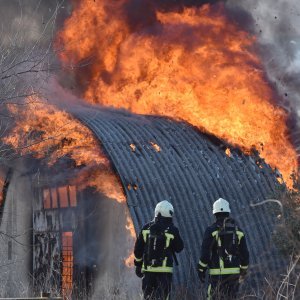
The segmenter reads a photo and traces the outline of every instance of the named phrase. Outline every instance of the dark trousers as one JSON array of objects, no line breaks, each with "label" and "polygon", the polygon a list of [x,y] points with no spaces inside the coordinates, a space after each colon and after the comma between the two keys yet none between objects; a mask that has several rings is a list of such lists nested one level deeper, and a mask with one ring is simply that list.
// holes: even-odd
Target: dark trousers
[{"label": "dark trousers", "polygon": [[236,299],[237,297],[239,286],[239,275],[226,275],[220,276],[216,275],[214,276],[210,276],[207,297],[208,300],[223,300]]},{"label": "dark trousers", "polygon": [[144,299],[149,300],[163,300],[170,299],[170,295],[172,278],[172,274],[170,273],[163,273],[145,272],[142,281],[142,287],[144,298]]}]

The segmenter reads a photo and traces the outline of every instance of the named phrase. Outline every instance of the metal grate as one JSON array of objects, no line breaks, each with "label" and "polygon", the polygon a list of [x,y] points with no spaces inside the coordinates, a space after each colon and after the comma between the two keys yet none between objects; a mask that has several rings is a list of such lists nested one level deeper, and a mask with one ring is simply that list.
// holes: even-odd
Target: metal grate
[{"label": "metal grate", "polygon": [[71,232],[63,232],[62,235],[62,293],[64,297],[64,298],[68,298],[71,294],[72,293],[73,281],[73,233]]}]

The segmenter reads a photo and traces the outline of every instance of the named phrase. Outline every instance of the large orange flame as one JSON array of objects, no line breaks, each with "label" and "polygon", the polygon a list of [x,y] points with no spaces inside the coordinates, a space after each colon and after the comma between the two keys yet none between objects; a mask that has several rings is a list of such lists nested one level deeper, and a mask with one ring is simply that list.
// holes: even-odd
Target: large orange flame
[{"label": "large orange flame", "polygon": [[[127,225],[126,223],[126,228],[130,234],[128,237],[131,240],[129,241],[135,240],[136,236],[134,226],[131,218],[128,211],[126,210],[127,217],[126,219]],[[130,268],[132,268],[134,265],[134,255],[133,251],[130,251],[130,253],[126,259],[125,260],[125,265]]]},{"label": "large orange flame", "polygon": [[23,155],[31,155],[39,159],[47,160],[49,166],[53,165],[61,158],[67,157],[73,160],[76,167],[84,169],[80,174],[76,173],[77,178],[72,179],[82,185],[81,189],[87,185],[94,187],[108,197],[113,198],[120,202],[125,202],[125,197],[121,185],[117,177],[111,168],[109,161],[92,134],[88,129],[66,112],[61,111],[54,106],[49,104],[42,99],[35,97],[30,97],[25,101],[26,109],[22,106],[9,105],[9,109],[14,115],[16,119],[16,123],[14,128],[4,140],[5,143],[10,145],[17,151]]},{"label": "large orange flame", "polygon": [[124,7],[129,0],[115,1],[107,0],[99,1],[77,0],[77,5],[59,35],[58,41],[62,43],[65,50],[61,55],[62,62],[68,65],[90,58],[90,63],[86,71],[75,67],[75,76],[83,91],[84,98],[91,102],[130,110],[135,113],[163,115],[185,120],[201,129],[227,141],[249,153],[254,147],[272,167],[279,169],[288,185],[292,186],[291,174],[297,170],[297,157],[295,149],[288,138],[287,113],[272,102],[273,92],[267,81],[259,59],[254,50],[255,38],[244,31],[226,17],[223,4],[213,6],[205,5],[200,8],[187,8],[180,12],[156,12],[154,21],[148,26],[133,28],[129,23]]}]

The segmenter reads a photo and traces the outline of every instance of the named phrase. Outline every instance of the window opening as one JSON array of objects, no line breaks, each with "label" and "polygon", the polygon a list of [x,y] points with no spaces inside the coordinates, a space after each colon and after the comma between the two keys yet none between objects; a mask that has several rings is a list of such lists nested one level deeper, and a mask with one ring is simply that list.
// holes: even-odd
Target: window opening
[{"label": "window opening", "polygon": [[76,207],[77,205],[77,195],[76,186],[69,186],[69,192],[70,206],[72,207]]},{"label": "window opening", "polygon": [[43,192],[43,203],[44,209],[47,209],[51,208],[51,199],[50,190],[48,189],[44,189]]},{"label": "window opening", "polygon": [[56,188],[51,188],[51,194],[52,204],[52,208],[58,208],[58,201],[57,192]]},{"label": "window opening", "polygon": [[43,208],[46,209],[53,209],[61,207],[62,208],[72,207],[76,207],[77,205],[77,191],[76,186],[61,186],[63,187],[47,189],[43,189]]},{"label": "window opening", "polygon": [[60,207],[63,208],[69,207],[69,202],[67,190],[66,186],[62,186],[64,187],[59,187],[58,189],[59,201]]}]

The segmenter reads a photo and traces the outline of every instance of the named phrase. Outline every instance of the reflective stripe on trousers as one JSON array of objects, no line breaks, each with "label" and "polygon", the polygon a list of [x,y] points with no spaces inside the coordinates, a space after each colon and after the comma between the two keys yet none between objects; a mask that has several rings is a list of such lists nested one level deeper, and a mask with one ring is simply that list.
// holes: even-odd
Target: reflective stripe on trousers
[{"label": "reflective stripe on trousers", "polygon": [[209,284],[207,294],[207,300],[211,300],[212,299],[211,295],[212,297],[211,292],[211,284]]},{"label": "reflective stripe on trousers", "polygon": [[159,273],[172,273],[173,271],[173,267],[169,267],[165,266],[157,267],[147,266],[147,270],[143,265],[142,271],[144,272]]},{"label": "reflective stripe on trousers", "polygon": [[240,268],[218,268],[214,269],[209,269],[209,274],[212,275],[225,275],[236,274],[240,274]]}]

